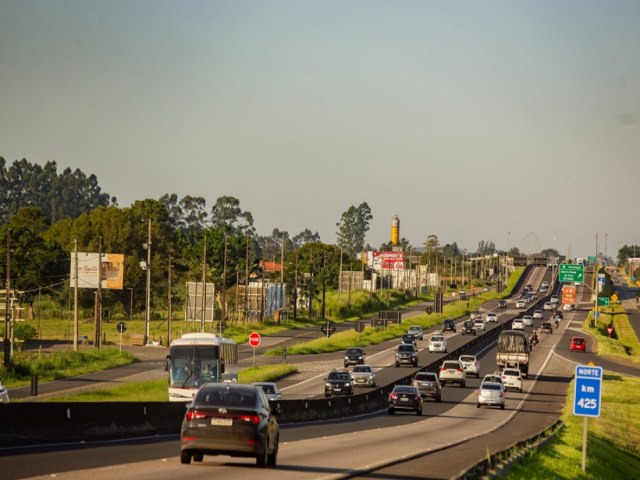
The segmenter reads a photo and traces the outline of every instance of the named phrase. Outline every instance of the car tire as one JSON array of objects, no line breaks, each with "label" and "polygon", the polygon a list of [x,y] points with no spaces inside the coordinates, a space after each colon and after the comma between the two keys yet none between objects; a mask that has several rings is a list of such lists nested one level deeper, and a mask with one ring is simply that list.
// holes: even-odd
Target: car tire
[{"label": "car tire", "polygon": [[396,363],[395,366],[396,368],[399,367],[399,363]]},{"label": "car tire", "polygon": [[263,453],[257,455],[256,458],[256,465],[260,468],[266,468],[268,461],[268,446],[269,442],[268,438],[267,438],[264,444],[263,449]]},{"label": "car tire", "polygon": [[190,453],[186,451],[181,451],[180,458],[181,463],[184,464],[189,464],[191,463],[191,459],[192,457]]},{"label": "car tire", "polygon": [[203,460],[203,454],[194,454],[192,457],[194,462],[202,462]]},{"label": "car tire", "polygon": [[422,409],[418,409],[416,412],[417,417],[418,416],[422,416]]},{"label": "car tire", "polygon": [[270,454],[267,455],[267,466],[270,467],[275,467],[277,463],[277,457],[279,445],[279,437],[276,437],[276,443],[275,441],[274,451]]},{"label": "car tire", "polygon": [[500,406],[501,410],[504,410],[505,407],[506,406],[502,405]]},{"label": "car tire", "polygon": [[460,385],[461,388],[465,388],[465,384],[466,386],[465,382],[461,382]]},{"label": "car tire", "polygon": [[518,391],[520,393],[522,393],[522,388],[519,388]]},{"label": "car tire", "polygon": [[481,407],[481,404],[479,403],[477,403],[476,407],[479,408]]},{"label": "car tire", "polygon": [[330,397],[332,395],[330,394],[325,393],[324,396],[326,398]]},{"label": "car tire", "polygon": [[396,412],[395,411],[393,408],[389,408],[388,410],[388,414],[391,415],[392,415]]},{"label": "car tire", "polygon": [[437,401],[435,402],[441,402],[441,396],[437,396],[435,400]]}]

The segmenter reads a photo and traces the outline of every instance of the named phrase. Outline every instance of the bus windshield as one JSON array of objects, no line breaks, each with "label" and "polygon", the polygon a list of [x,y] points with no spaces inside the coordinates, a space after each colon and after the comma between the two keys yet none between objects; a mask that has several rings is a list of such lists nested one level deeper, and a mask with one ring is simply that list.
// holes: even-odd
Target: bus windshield
[{"label": "bus windshield", "polygon": [[174,386],[180,388],[189,388],[198,387],[204,383],[220,381],[221,372],[219,358],[219,347],[210,345],[171,346],[170,356],[171,360],[169,367],[169,380],[170,386]]}]

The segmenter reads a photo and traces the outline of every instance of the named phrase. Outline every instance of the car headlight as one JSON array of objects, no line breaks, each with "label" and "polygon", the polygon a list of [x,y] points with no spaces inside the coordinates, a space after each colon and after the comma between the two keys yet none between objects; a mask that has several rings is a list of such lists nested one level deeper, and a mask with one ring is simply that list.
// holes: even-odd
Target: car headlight
[{"label": "car headlight", "polygon": [[325,386],[327,387],[331,387],[331,384],[330,383],[326,383]]}]

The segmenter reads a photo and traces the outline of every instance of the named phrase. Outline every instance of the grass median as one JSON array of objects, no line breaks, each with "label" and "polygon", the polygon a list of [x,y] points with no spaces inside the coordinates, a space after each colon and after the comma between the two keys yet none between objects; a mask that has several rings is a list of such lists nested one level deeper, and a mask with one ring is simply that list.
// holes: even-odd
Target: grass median
[{"label": "grass median", "polygon": [[582,472],[581,468],[583,427],[584,419],[573,415],[573,381],[568,394],[562,417],[565,425],[556,436],[538,450],[527,455],[510,469],[512,470],[504,477],[511,480],[520,479],[606,479],[610,480],[638,478],[640,467],[640,397],[636,394],[640,388],[640,379],[605,372],[602,389],[601,417],[588,419],[588,443],[586,472]]},{"label": "grass median", "polygon": [[[622,305],[613,305],[613,306],[601,308],[599,318],[594,327],[591,327],[593,320],[593,312],[590,312],[586,320],[583,325],[583,330],[593,336],[595,340],[595,346],[594,351],[600,355],[608,356],[614,359],[633,362],[635,364],[640,364],[640,343]],[[614,329],[610,337],[607,328],[612,325]]]}]

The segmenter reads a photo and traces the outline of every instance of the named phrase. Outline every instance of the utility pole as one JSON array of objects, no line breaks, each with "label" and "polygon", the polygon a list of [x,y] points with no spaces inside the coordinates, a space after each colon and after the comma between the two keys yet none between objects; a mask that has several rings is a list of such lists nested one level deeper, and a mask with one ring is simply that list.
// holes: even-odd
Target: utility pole
[{"label": "utility pole", "polygon": [[171,345],[172,337],[172,261],[171,250],[168,257],[168,318],[167,325],[168,329],[167,336],[167,346]]},{"label": "utility pole", "polygon": [[98,280],[95,303],[95,333],[94,346],[99,349],[102,347],[102,333],[101,329],[102,325],[102,237],[98,237],[99,242],[98,245]]},{"label": "utility pole", "polygon": [[222,300],[221,323],[224,324],[226,320],[227,307],[226,300],[226,293],[227,263],[227,236],[225,232],[224,237],[224,242],[223,265],[223,273],[221,285]]},{"label": "utility pole", "polygon": [[147,251],[146,274],[146,298],[145,327],[145,331],[143,344],[147,346],[150,342],[150,332],[151,298],[151,251],[152,247],[151,230],[151,218],[148,221],[148,237],[146,247]]},{"label": "utility pole", "polygon": [[205,333],[205,327],[206,305],[206,269],[207,247],[207,239],[206,232],[204,232],[203,251],[202,277],[203,292],[202,297],[202,306],[201,329],[201,333]]},{"label": "utility pole", "polygon": [[11,229],[7,228],[7,241],[6,264],[6,281],[5,288],[6,286],[5,311],[5,323],[4,346],[4,363],[5,369],[9,367],[11,363],[10,329],[10,319],[11,321],[10,306],[11,276],[10,274],[11,270]]},{"label": "utility pole", "polygon": [[246,238],[246,244],[245,267],[245,287],[244,310],[244,319],[246,320],[248,313],[248,304],[249,282],[249,237],[247,233]]},{"label": "utility pole", "polygon": [[77,238],[74,241],[74,323],[73,346],[73,350],[76,351],[78,350],[78,325],[79,327],[78,318],[78,259]]}]

